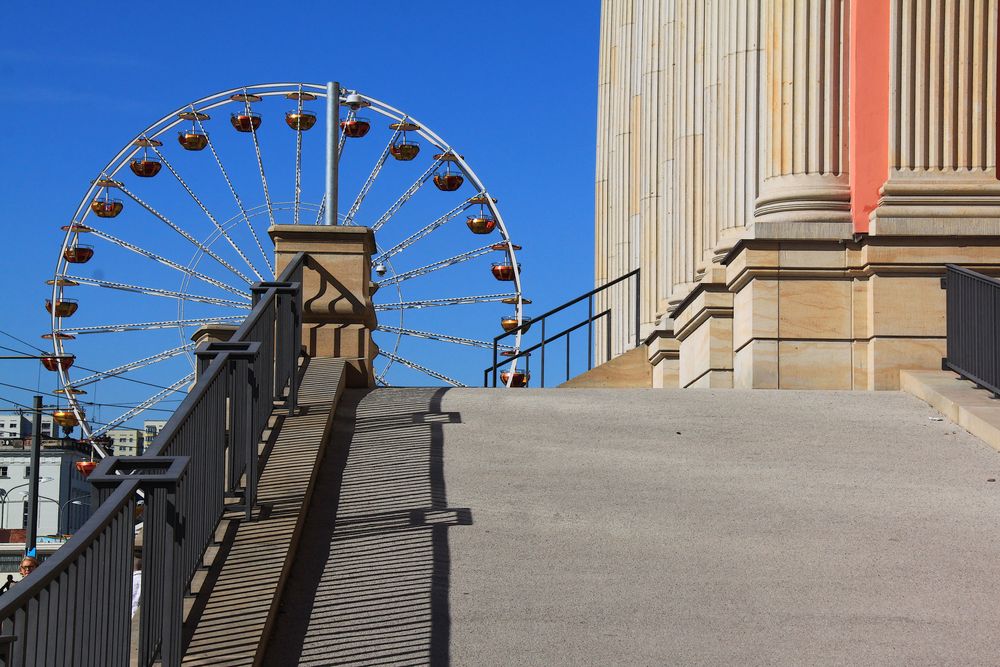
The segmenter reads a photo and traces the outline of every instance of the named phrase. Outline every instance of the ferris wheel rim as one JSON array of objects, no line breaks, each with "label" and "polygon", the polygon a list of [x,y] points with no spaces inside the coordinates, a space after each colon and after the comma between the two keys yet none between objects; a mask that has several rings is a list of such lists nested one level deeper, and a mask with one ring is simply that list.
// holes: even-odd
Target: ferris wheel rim
[{"label": "ferris wheel rim", "polygon": [[[62,241],[50,298],[54,304],[62,293],[59,278],[68,274],[64,254],[74,236],[72,225],[83,225],[91,211],[90,204],[105,187],[101,185],[102,179],[112,179],[140,149],[137,142],[143,139],[155,139],[186,121],[180,114],[190,109],[201,112],[236,103],[232,95],[251,92],[265,98],[280,95],[291,91],[307,89],[318,98],[326,98],[326,85],[300,82],[281,82],[244,85],[217,92],[181,106],[149,125],[133,137],[105,166],[86,191],[71,219],[71,224]],[[370,105],[368,109],[399,122],[411,122],[418,126],[414,132],[443,153],[453,156],[452,161],[475,188],[500,230],[512,268],[515,297],[513,302],[517,324],[523,324],[523,291],[521,283],[520,267],[513,242],[495,200],[467,161],[436,133],[414,117],[378,99],[357,91],[341,88],[341,100],[348,92],[360,94]],[[73,393],[65,391],[67,402],[72,408],[87,439],[93,443],[93,436],[86,417]],[[73,387],[66,369],[59,364],[57,378],[64,389]],[[53,354],[65,356],[66,350],[60,336],[52,335]],[[51,330],[53,334],[62,329],[59,323],[62,319],[52,309]],[[520,349],[522,330],[517,328],[514,349]],[[508,362],[512,378],[517,366],[517,357]],[[397,350],[401,334],[397,333],[393,356]],[[187,274],[181,278],[184,284],[190,283],[191,276]],[[241,215],[234,215],[229,220],[246,217],[246,211],[241,211]],[[182,307],[186,300],[180,298],[177,303]],[[399,306],[403,303],[401,291],[399,295]],[[272,203],[268,200],[267,205],[270,213]],[[402,329],[402,307],[400,307],[401,324]]]}]

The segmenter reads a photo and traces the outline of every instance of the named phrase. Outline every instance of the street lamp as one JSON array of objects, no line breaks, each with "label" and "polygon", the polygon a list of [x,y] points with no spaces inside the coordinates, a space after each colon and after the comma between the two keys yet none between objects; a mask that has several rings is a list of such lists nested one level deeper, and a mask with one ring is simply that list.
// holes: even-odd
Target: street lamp
[{"label": "street lamp", "polygon": [[[7,497],[15,490],[22,487],[29,486],[32,482],[28,482],[14,486],[10,489],[0,489],[0,529],[5,529],[6,513],[6,505]],[[53,481],[54,478],[50,477],[42,477],[37,480],[39,484]]]},{"label": "street lamp", "polygon": [[[91,503],[84,503],[80,499],[90,498],[89,494],[78,496],[67,501],[60,505],[58,500],[50,497],[39,494],[38,499],[41,501],[47,501],[55,503],[58,506],[56,534],[59,535],[66,534],[60,530],[62,526],[61,516],[67,506],[71,504],[79,506],[89,505]],[[22,499],[28,496],[28,492],[22,490],[19,495]]]},{"label": "street lamp", "polygon": [[[89,498],[89,494],[87,495],[82,495],[69,500],[61,505],[57,517],[57,531],[61,529],[63,526],[61,519],[62,514],[66,507],[71,504],[79,506],[88,505],[90,503],[85,503],[80,499]],[[68,534],[68,523],[66,526],[67,530],[64,532],[60,532],[61,535]]]}]

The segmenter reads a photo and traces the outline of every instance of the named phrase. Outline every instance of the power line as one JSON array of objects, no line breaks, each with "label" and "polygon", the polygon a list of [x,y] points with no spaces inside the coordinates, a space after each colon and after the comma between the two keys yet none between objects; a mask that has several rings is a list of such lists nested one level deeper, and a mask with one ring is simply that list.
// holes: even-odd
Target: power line
[{"label": "power line", "polygon": [[[60,399],[65,397],[47,392],[33,390],[26,387],[0,382],[0,386],[16,389],[23,391],[37,393],[51,398]],[[113,407],[134,408],[140,404],[120,404],[106,403],[90,402],[82,400],[77,400],[78,403],[93,407]],[[155,408],[146,408],[149,410],[153,410],[165,412],[173,412],[174,410]],[[172,400],[184,400],[182,399],[169,399]]]},{"label": "power line", "polygon": [[44,354],[50,353],[46,350],[30,343],[11,334],[0,329],[0,333],[12,339],[30,347],[43,353]]},{"label": "power line", "polygon": [[[13,405],[23,408],[27,411],[33,413],[34,411],[33,406],[28,406],[6,397],[0,396],[0,400],[8,402]],[[88,423],[103,426],[112,425],[108,422],[102,422],[88,419]],[[53,413],[43,411],[43,415],[51,416]]]},{"label": "power line", "polygon": [[[169,387],[127,377],[122,374],[116,374],[112,375],[105,372],[79,365],[75,365],[78,369],[102,376],[106,379],[119,379],[163,390],[169,389]],[[34,357],[38,355],[27,354],[24,351],[0,345],[0,349],[9,351],[24,355],[27,357]],[[39,350],[48,355],[52,356],[44,350]],[[36,390],[24,389],[28,391],[34,391]]]}]

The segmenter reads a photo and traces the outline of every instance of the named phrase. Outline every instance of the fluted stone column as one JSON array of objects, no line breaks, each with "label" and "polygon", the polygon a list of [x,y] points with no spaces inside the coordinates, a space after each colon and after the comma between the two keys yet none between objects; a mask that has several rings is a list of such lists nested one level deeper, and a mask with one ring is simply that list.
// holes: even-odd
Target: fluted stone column
[{"label": "fluted stone column", "polygon": [[[644,164],[642,160],[644,123],[643,72],[644,40],[648,39],[644,17],[659,0],[608,0],[602,7],[602,49],[600,58],[597,188],[596,195],[597,265],[596,284],[608,282],[640,266],[643,260],[642,175]],[[635,286],[633,282],[616,286],[597,297],[597,311],[609,308],[612,312],[611,357],[631,347],[635,338]],[[607,357],[604,336],[600,336],[595,349],[598,360]]]},{"label": "fluted stone column", "polygon": [[655,325],[657,318],[657,286],[662,268],[658,260],[659,248],[658,242],[661,219],[659,180],[661,134],[662,120],[661,116],[660,83],[662,71],[660,22],[661,0],[648,0],[641,5],[643,10],[639,22],[642,32],[640,43],[643,49],[641,80],[641,96],[640,125],[637,137],[639,144],[639,214],[640,236],[639,240],[641,291],[642,296],[640,308],[641,335],[645,337]]},{"label": "fluted stone column", "polygon": [[763,70],[765,60],[760,34],[763,0],[741,0],[724,4],[720,19],[723,23],[721,34],[725,50],[722,60],[723,120],[724,124],[723,143],[719,153],[724,175],[720,196],[722,203],[719,237],[714,249],[716,261],[726,255],[752,222],[760,181],[760,153],[759,110]]},{"label": "fluted stone column", "polygon": [[713,248],[718,238],[720,216],[722,205],[720,188],[724,187],[720,172],[722,165],[720,158],[721,138],[721,61],[723,46],[720,42],[720,18],[722,0],[703,0],[704,21],[702,39],[704,44],[703,99],[703,151],[701,200],[702,210],[700,244],[697,250],[696,275],[700,280],[711,263]]},{"label": "fluted stone column", "polygon": [[656,186],[659,196],[657,204],[658,227],[657,246],[658,279],[656,288],[657,318],[662,318],[668,311],[668,300],[673,288],[673,260],[671,256],[671,244],[675,234],[673,227],[674,219],[675,162],[674,158],[675,96],[674,84],[675,42],[675,0],[661,0],[659,29],[660,37],[658,42],[660,67],[658,81],[660,127],[657,136],[657,149],[659,165]]},{"label": "fluted stone column", "polygon": [[702,196],[704,149],[703,115],[704,99],[704,0],[675,0],[674,83],[674,182],[672,227],[675,233],[671,246],[673,289],[669,299],[672,304],[679,303],[692,289],[696,280],[697,264],[702,254],[703,218],[703,201]]},{"label": "fluted stone column", "polygon": [[911,0],[891,0],[890,32],[889,176],[870,231],[877,235],[1000,234],[1000,184],[996,179],[996,148],[997,0],[958,0],[926,2]]},{"label": "fluted stone column", "polygon": [[765,26],[766,44],[766,141],[763,182],[756,206],[754,237],[760,238],[843,238],[851,235],[850,202],[847,159],[848,153],[847,98],[848,0],[766,0]]}]

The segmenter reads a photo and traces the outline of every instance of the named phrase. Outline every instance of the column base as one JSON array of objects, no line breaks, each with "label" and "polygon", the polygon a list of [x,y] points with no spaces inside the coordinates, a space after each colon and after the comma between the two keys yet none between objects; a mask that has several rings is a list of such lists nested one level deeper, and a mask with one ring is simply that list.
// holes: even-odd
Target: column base
[{"label": "column base", "polygon": [[[993,274],[1000,272],[1000,237],[880,237],[870,236],[847,242],[745,241],[727,257],[727,289],[733,293],[732,336],[734,387],[741,388],[857,390],[897,390],[900,370],[937,370],[945,353],[945,291],[940,287],[946,264],[955,263]],[[681,369],[693,364],[683,358],[686,350],[681,346]]]},{"label": "column base", "polygon": [[644,341],[647,351],[649,364],[652,368],[652,388],[679,388],[679,361],[680,355],[679,342],[674,334],[674,327],[673,320],[669,318],[663,318],[655,329],[645,337]]}]

